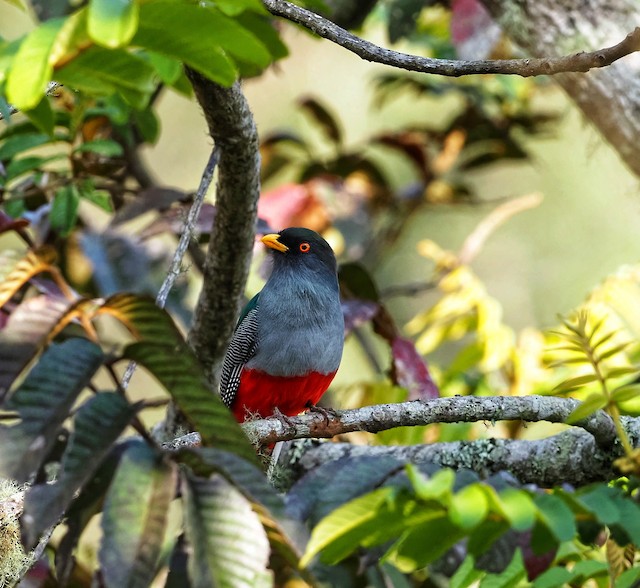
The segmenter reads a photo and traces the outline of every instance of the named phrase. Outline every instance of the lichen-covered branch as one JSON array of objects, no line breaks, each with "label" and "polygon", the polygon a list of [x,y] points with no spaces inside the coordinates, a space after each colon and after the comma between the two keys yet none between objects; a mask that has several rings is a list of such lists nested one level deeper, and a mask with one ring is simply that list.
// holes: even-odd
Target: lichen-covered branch
[{"label": "lichen-covered branch", "polygon": [[193,70],[187,69],[187,73],[203,110],[210,134],[220,152],[216,198],[217,211],[204,266],[204,282],[195,311],[193,324],[189,334],[189,341],[202,364],[212,389],[216,389],[221,362],[235,323],[243,295],[253,248],[258,199],[260,190],[258,136],[253,117],[239,83],[235,83],[231,88],[225,88],[205,78]]},{"label": "lichen-covered branch", "polygon": [[[257,445],[266,445],[281,441],[304,438],[328,438],[355,431],[365,431],[374,433],[402,426],[416,426],[440,423],[516,420],[531,422],[547,421],[557,423],[563,423],[580,402],[573,399],[530,395],[521,397],[500,396],[490,397],[478,397],[470,396],[421,400],[392,404],[376,405],[324,414],[312,413],[286,419],[272,418],[248,422],[243,425],[246,434]],[[608,449],[614,443],[616,436],[613,421],[606,413],[600,411],[576,424],[592,435],[598,445]]]},{"label": "lichen-covered branch", "polygon": [[566,484],[579,486],[598,481],[606,481],[618,477],[612,466],[613,460],[620,455],[614,448],[605,451],[597,445],[593,436],[579,429],[572,429],[557,435],[535,441],[496,439],[404,446],[359,446],[346,443],[320,443],[304,451],[300,457],[294,441],[290,450],[281,453],[278,465],[293,471],[293,477],[288,480],[289,485],[307,472],[327,462],[347,457],[367,456],[372,459],[390,455],[402,461],[417,464],[429,463],[456,469],[468,468],[481,475],[488,475],[501,471],[508,471],[524,484],[531,483],[544,487],[550,487]]},{"label": "lichen-covered branch", "polygon": [[623,39],[614,45],[591,52],[581,52],[560,56],[552,54],[541,58],[469,61],[428,58],[399,52],[384,48],[350,33],[320,15],[283,0],[262,0],[265,7],[273,14],[305,27],[319,36],[335,43],[354,53],[365,60],[411,71],[455,77],[474,74],[503,74],[524,76],[554,75],[563,72],[587,72],[591,69],[605,67],[625,56],[640,49],[640,27],[628,33]]}]

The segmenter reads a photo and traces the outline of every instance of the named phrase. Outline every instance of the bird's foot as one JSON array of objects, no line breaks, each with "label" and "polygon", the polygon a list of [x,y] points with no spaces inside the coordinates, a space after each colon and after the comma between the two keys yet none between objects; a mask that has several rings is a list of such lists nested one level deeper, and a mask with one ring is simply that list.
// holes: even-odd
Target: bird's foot
[{"label": "bird's foot", "polygon": [[331,408],[326,408],[316,405],[314,405],[309,402],[306,406],[310,412],[315,412],[320,414],[324,416],[325,422],[325,426],[329,426],[329,417],[338,417],[339,415],[335,409]]},{"label": "bird's foot", "polygon": [[274,407],[273,415],[272,416],[278,419],[281,423],[285,429],[294,426],[294,425],[290,418],[284,414],[276,407]]}]

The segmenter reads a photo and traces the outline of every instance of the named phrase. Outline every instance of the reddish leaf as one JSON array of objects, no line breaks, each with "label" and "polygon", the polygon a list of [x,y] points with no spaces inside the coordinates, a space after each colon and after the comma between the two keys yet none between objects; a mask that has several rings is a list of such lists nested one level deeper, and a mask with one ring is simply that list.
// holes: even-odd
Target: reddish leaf
[{"label": "reddish leaf", "polygon": [[379,309],[379,305],[372,301],[356,299],[342,300],[342,307],[345,325],[345,337],[353,331],[357,327],[372,319],[377,313]]},{"label": "reddish leaf", "polygon": [[524,531],[516,534],[516,543],[521,549],[528,580],[531,582],[550,567],[554,560],[557,552],[557,547],[541,554],[537,554],[534,552],[531,544],[532,540],[532,531]]},{"label": "reddish leaf", "polygon": [[493,20],[487,10],[479,0],[452,0],[451,5],[452,14],[451,23],[451,37],[459,59],[485,59],[489,57],[501,35],[501,29]]},{"label": "reddish leaf", "polygon": [[409,393],[408,399],[412,400],[417,399],[426,399],[437,398],[439,395],[439,390],[430,375],[426,361],[420,356],[411,340],[397,336],[392,343],[392,355],[393,359],[392,370],[392,375],[393,379],[398,385],[407,389]]},{"label": "reddish leaf", "polygon": [[12,218],[2,211],[0,211],[0,233],[11,231],[19,232],[30,224],[26,219],[14,219]]},{"label": "reddish leaf", "polygon": [[268,225],[278,230],[292,226],[303,226],[319,232],[325,230],[330,224],[329,214],[323,201],[316,195],[313,182],[305,184],[286,184],[274,190],[269,191],[262,194],[258,203],[258,215],[266,221]]}]

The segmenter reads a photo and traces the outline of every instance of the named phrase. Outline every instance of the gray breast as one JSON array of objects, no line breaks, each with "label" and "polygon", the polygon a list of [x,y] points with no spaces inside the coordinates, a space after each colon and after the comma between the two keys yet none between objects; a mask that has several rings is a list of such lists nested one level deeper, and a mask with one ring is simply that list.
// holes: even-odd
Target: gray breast
[{"label": "gray breast", "polygon": [[297,274],[294,279],[285,276],[275,280],[270,280],[260,294],[258,318],[258,343],[256,354],[247,362],[246,367],[279,376],[298,376],[314,371],[325,374],[333,373],[338,369],[342,355],[344,338],[344,325],[336,276],[301,276]]}]

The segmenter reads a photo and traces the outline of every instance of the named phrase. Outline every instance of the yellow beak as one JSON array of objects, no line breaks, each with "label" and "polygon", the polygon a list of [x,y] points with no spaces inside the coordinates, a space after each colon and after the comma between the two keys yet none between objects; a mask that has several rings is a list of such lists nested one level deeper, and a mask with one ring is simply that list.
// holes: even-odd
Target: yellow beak
[{"label": "yellow beak", "polygon": [[286,252],[289,248],[277,240],[281,236],[278,234],[267,234],[262,237],[261,241],[269,248],[276,250],[280,252]]}]

